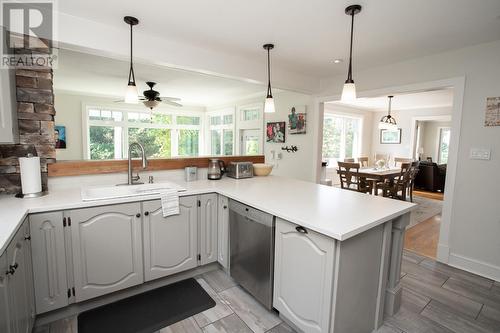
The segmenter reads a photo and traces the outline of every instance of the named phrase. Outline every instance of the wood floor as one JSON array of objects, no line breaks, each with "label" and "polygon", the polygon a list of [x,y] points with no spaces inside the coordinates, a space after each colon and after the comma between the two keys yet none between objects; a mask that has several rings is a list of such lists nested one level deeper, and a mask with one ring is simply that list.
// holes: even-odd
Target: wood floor
[{"label": "wood floor", "polygon": [[[375,333],[500,333],[500,283],[449,266],[405,250],[402,265],[402,279],[403,295],[401,309],[397,314],[385,319],[383,326]],[[288,325],[284,324],[276,314],[265,309],[248,294],[235,284],[233,280],[220,269],[198,276],[197,280],[216,302],[215,307],[165,328],[156,333],[271,333],[294,333]],[[76,316],[58,321],[36,329],[35,333],[77,333],[77,325]]]},{"label": "wood floor", "polygon": [[441,221],[441,214],[438,214],[406,230],[405,237],[404,248],[413,252],[435,259],[437,254],[437,250]]},{"label": "wood floor", "polygon": [[415,196],[419,196],[424,197],[430,199],[439,200],[443,201],[444,199],[444,193],[438,192],[434,192],[419,190],[414,189],[413,191],[413,195]]}]

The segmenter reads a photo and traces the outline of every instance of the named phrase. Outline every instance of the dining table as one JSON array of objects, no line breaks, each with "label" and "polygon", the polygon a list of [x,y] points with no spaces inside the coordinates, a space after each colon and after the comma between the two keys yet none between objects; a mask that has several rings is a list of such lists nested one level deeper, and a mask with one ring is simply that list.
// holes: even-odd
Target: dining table
[{"label": "dining table", "polygon": [[[401,167],[396,166],[394,167],[385,167],[381,168],[371,167],[363,167],[358,169],[360,170],[356,173],[351,170],[356,176],[360,178],[364,178],[368,181],[372,182],[373,186],[372,194],[377,195],[377,190],[376,185],[377,183],[389,181],[397,177],[401,174]],[[337,167],[337,174],[339,171]]]}]

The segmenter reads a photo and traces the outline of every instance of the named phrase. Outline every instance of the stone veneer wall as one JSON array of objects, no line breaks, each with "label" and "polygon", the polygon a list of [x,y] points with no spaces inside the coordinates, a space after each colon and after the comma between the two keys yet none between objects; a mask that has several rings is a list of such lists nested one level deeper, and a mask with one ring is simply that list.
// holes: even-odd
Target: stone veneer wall
[{"label": "stone veneer wall", "polygon": [[53,88],[53,73],[51,68],[28,68],[24,69],[16,69],[16,79],[17,111],[19,134],[19,144],[12,144],[0,145],[0,193],[17,193],[21,191],[20,171],[18,157],[22,157],[30,153],[41,158],[42,184],[43,189],[47,191],[47,164],[55,162],[56,154],[54,132],[54,118],[55,114]]}]

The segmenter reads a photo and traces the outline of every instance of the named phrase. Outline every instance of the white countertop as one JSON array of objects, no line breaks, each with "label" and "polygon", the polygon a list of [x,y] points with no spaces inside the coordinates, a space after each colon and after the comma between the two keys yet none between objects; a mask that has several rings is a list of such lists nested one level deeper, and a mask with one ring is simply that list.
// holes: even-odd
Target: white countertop
[{"label": "white countertop", "polygon": [[[237,180],[226,177],[216,181],[202,180],[186,183],[177,183],[187,190],[179,193],[181,196],[194,195],[208,193],[218,193],[281,218],[341,241],[347,239],[410,211],[415,205],[411,203],[369,195],[287,178],[273,176]],[[151,195],[109,200],[83,202],[81,196],[81,187],[70,189],[60,189],[52,190],[47,196],[30,199],[20,199],[5,195],[0,195],[0,255],[4,251],[26,216],[31,213],[73,209],[156,199],[158,195]]]}]

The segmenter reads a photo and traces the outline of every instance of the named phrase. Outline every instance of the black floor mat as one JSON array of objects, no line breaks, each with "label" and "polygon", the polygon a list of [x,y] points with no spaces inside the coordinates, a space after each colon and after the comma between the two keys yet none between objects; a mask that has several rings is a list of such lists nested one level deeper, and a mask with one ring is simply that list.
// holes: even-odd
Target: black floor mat
[{"label": "black floor mat", "polygon": [[130,297],[104,306],[81,313],[78,317],[78,333],[110,333],[114,332],[125,333],[150,333],[189,317],[215,306],[215,302],[198,283],[195,279],[191,278],[173,284]]}]

